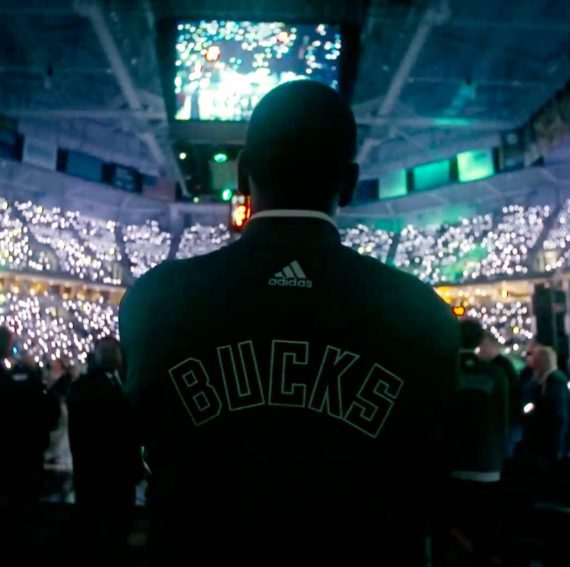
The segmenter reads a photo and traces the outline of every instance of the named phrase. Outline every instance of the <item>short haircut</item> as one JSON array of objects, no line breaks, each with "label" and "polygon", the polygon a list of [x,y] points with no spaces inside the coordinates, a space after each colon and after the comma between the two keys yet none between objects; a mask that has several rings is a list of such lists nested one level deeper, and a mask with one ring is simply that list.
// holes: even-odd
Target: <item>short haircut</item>
[{"label": "short haircut", "polygon": [[474,319],[465,319],[460,321],[460,334],[461,348],[473,350],[479,347],[484,337],[484,329],[478,321]]},{"label": "short haircut", "polygon": [[247,132],[245,150],[243,157],[246,168],[261,191],[266,190],[276,193],[296,195],[296,191],[314,190],[315,186],[326,189],[333,193],[343,169],[354,161],[357,147],[357,131],[354,116],[347,102],[333,89],[315,81],[299,80],[280,85],[267,94],[254,109]]}]

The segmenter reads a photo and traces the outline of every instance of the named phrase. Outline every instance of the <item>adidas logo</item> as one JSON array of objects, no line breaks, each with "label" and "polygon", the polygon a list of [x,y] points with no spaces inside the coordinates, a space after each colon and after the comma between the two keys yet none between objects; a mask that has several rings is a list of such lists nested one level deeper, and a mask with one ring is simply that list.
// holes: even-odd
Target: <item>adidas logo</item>
[{"label": "adidas logo", "polygon": [[281,271],[276,273],[268,282],[270,286],[287,287],[312,288],[313,282],[307,278],[303,270],[297,261],[293,261],[288,265],[284,267]]}]

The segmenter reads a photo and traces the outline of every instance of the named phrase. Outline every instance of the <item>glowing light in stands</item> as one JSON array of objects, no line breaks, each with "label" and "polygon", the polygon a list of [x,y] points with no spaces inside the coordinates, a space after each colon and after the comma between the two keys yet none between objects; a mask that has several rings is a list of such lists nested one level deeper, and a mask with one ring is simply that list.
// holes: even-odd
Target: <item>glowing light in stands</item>
[{"label": "glowing light in stands", "polygon": [[342,242],[345,246],[349,247],[361,254],[376,258],[382,261],[386,261],[388,253],[393,241],[393,233],[378,229],[372,229],[364,225],[360,224],[352,228],[343,228],[339,230]]},{"label": "glowing light in stands", "polygon": [[530,299],[503,302],[481,300],[475,305],[467,306],[466,316],[478,319],[484,329],[489,331],[505,349],[506,353],[523,351],[526,345],[533,337]]},{"label": "glowing light in stands", "polygon": [[128,225],[122,228],[122,236],[130,266],[131,273],[137,278],[156,265],[167,259],[170,251],[172,239],[172,235],[168,232],[161,230],[157,221],[148,221],[143,225]]},{"label": "glowing light in stands", "polygon": [[216,226],[203,226],[198,224],[184,230],[180,242],[176,255],[176,259],[183,259],[205,254],[217,250],[230,241],[230,235],[227,226],[221,224]]},{"label": "glowing light in stands", "polygon": [[412,273],[428,283],[464,283],[482,278],[491,279],[501,276],[525,275],[529,270],[526,261],[530,252],[544,228],[544,222],[551,212],[549,206],[524,207],[517,205],[511,205],[494,214],[488,214],[462,219],[457,223],[433,226],[422,229],[409,225],[402,230],[398,247],[395,256],[395,265]]},{"label": "glowing light in stands", "polygon": [[464,306],[453,306],[452,309],[453,314],[458,317],[462,317],[465,315],[466,311],[466,310]]},{"label": "glowing light in stands", "polygon": [[251,198],[237,193],[232,197],[230,214],[231,228],[237,232],[241,232],[245,226],[251,215]]}]

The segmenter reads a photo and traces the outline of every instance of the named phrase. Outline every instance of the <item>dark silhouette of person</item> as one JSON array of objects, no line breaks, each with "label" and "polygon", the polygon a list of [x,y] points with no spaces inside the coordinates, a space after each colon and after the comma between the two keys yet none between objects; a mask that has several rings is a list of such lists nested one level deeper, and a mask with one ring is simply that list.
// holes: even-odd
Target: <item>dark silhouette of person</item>
[{"label": "dark silhouette of person", "polygon": [[512,455],[521,437],[522,397],[521,379],[510,359],[501,352],[501,348],[498,341],[495,336],[488,332],[486,332],[479,348],[479,357],[484,360],[493,364],[502,370],[507,379],[508,387],[509,421],[509,447],[508,454]]},{"label": "dark silhouette of person", "polygon": [[435,508],[430,502],[442,477],[440,448],[442,419],[457,374],[458,322],[432,289],[417,279],[342,246],[333,217],[338,207],[349,205],[358,179],[356,124],[349,105],[336,91],[313,81],[297,81],[281,85],[265,96],[254,109],[239,164],[239,191],[250,196],[254,212],[240,240],[216,252],[189,260],[165,262],[146,274],[125,294],[120,311],[120,331],[127,369],[126,391],[137,412],[150,468],[149,501],[151,522],[150,555],[155,564],[181,565],[230,560],[255,565],[275,561],[346,561],[353,565],[376,556],[389,565],[422,565],[425,558],[425,532]]},{"label": "dark silhouette of person", "polygon": [[548,467],[565,456],[569,417],[568,406],[568,377],[558,368],[556,352],[550,347],[541,346],[534,348],[530,363],[535,372],[536,378],[529,388],[528,401],[525,407],[522,442],[525,450],[542,459]]},{"label": "dark silhouette of person", "polygon": [[32,546],[31,536],[37,503],[43,489],[44,473],[43,466],[44,454],[49,444],[49,436],[51,429],[55,427],[59,418],[59,407],[56,400],[47,395],[44,389],[38,369],[30,365],[25,357],[14,357],[12,348],[15,342],[15,336],[8,327],[0,326],[0,431],[3,457],[0,469],[0,520],[2,527],[3,543],[0,553],[8,553],[16,551],[21,561],[25,561]]},{"label": "dark silhouette of person", "polygon": [[93,551],[93,561],[97,564],[116,559],[124,554],[134,503],[136,484],[141,474],[140,451],[136,442],[131,412],[124,395],[122,385],[123,380],[121,351],[119,341],[112,337],[105,337],[96,345],[91,366],[86,373],[72,383],[68,400],[70,444],[73,462],[73,479],[76,503],[79,514],[78,530],[79,534],[78,548],[80,553],[85,554],[85,544]]},{"label": "dark silhouette of person", "polygon": [[55,359],[57,360],[50,361],[46,370],[46,380],[48,389],[60,400],[65,400],[69,394],[72,381],[73,380],[71,370],[67,362],[62,359]]},{"label": "dark silhouette of person", "polygon": [[458,383],[451,402],[450,425],[451,492],[447,500],[450,504],[452,527],[470,542],[478,565],[488,565],[498,550],[499,512],[498,495],[502,471],[508,453],[509,433],[509,390],[508,378],[500,366],[484,360],[477,355],[477,351],[484,339],[484,331],[479,322],[473,319],[465,319],[460,322],[461,347]]}]

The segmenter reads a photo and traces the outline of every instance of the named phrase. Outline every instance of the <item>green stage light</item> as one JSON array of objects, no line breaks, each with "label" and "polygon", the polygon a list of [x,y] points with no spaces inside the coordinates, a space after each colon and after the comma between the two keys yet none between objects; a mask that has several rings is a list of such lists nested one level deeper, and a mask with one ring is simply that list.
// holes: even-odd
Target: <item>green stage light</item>
[{"label": "green stage light", "polygon": [[218,152],[220,153],[216,153],[213,157],[213,161],[219,164],[220,164],[224,163],[228,161],[228,156],[227,154],[223,152]]},{"label": "green stage light", "polygon": [[222,193],[222,199],[227,202],[231,200],[233,195],[233,190],[230,188],[225,188]]}]

